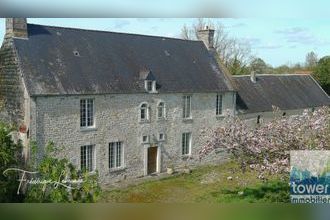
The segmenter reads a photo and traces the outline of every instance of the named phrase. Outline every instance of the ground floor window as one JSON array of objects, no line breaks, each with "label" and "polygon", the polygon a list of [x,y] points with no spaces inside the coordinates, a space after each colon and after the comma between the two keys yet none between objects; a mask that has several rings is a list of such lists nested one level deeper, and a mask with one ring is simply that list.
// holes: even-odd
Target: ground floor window
[{"label": "ground floor window", "polygon": [[259,114],[257,117],[257,124],[260,124],[261,122],[261,116]]},{"label": "ground floor window", "polygon": [[110,169],[114,168],[118,168],[122,167],[123,163],[123,147],[122,142],[111,142],[113,143],[109,143],[109,167]]},{"label": "ground floor window", "polygon": [[81,170],[86,170],[84,171],[92,172],[94,169],[94,146],[92,145],[84,145],[86,146],[81,146]]},{"label": "ground floor window", "polygon": [[190,155],[191,151],[191,133],[183,133],[182,136],[182,155]]},{"label": "ground floor window", "polygon": [[222,95],[218,94],[217,93],[216,100],[216,115],[218,116],[223,114],[222,107]]}]

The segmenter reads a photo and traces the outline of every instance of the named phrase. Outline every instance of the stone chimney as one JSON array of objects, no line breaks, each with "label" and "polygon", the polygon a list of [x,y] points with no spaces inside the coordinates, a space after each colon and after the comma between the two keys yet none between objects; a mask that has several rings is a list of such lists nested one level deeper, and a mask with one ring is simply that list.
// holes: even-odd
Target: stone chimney
[{"label": "stone chimney", "polygon": [[27,19],[25,18],[6,18],[6,37],[26,38],[28,38],[27,21]]},{"label": "stone chimney", "polygon": [[208,27],[210,26],[206,26],[205,29],[201,29],[197,31],[197,35],[199,40],[203,41],[203,42],[208,49],[210,49],[214,48],[214,36],[215,30],[210,28]]},{"label": "stone chimney", "polygon": [[251,82],[256,83],[256,79],[257,81],[256,76],[256,72],[255,71],[251,71],[250,77],[251,81]]}]

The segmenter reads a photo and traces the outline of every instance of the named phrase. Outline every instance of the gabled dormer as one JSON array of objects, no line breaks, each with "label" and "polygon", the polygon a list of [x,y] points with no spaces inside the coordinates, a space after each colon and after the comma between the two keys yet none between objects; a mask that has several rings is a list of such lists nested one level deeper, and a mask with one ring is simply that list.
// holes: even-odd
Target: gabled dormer
[{"label": "gabled dormer", "polygon": [[142,70],[140,73],[140,79],[144,80],[144,85],[146,92],[151,93],[157,93],[157,85],[155,76],[153,75],[151,70]]}]

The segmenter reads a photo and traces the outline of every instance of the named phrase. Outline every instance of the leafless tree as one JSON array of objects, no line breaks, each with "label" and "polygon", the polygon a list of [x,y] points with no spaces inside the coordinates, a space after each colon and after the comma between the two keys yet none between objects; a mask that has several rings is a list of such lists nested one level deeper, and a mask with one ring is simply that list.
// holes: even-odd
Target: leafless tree
[{"label": "leafless tree", "polygon": [[308,68],[312,68],[316,66],[318,62],[318,58],[316,53],[312,51],[308,53],[307,52],[305,66]]},{"label": "leafless tree", "polygon": [[186,40],[189,40],[194,39],[195,35],[194,31],[193,31],[186,25],[184,25],[181,30],[181,37]]}]

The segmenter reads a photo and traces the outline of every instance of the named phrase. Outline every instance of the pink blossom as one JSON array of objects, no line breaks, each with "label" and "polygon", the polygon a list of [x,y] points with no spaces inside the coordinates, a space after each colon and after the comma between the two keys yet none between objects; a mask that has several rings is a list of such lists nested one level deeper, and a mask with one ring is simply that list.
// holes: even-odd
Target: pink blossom
[{"label": "pink blossom", "polygon": [[289,172],[289,154],[290,150],[321,150],[330,149],[330,107],[323,107],[313,112],[309,110],[304,110],[304,114],[286,117],[282,117],[279,108],[273,106],[273,110],[274,119],[267,123],[261,125],[254,128],[248,125],[246,121],[242,120],[235,116],[229,116],[225,118],[223,126],[213,129],[209,129],[201,134],[208,139],[199,153],[201,158],[218,148],[226,149],[241,165],[243,169],[248,168],[260,171],[259,175],[263,177],[266,171],[271,174],[278,173],[285,173]]}]

